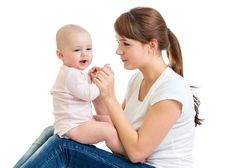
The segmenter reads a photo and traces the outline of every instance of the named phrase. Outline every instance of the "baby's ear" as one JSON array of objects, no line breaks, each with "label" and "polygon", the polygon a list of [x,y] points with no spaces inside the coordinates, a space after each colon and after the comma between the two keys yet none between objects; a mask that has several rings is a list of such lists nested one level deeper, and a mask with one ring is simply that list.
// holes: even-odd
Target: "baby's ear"
[{"label": "baby's ear", "polygon": [[58,49],[57,48],[56,53],[57,57],[60,59],[64,58],[63,57],[63,53]]}]

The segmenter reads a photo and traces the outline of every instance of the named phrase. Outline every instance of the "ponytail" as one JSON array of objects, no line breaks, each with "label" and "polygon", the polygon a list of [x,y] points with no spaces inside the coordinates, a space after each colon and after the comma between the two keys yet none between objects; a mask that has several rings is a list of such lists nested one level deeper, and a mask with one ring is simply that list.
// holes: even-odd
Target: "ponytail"
[{"label": "ponytail", "polygon": [[[199,98],[194,95],[193,94],[194,104],[194,109],[196,113],[194,120],[195,124],[195,128],[197,125],[201,125],[203,120],[204,119],[200,119],[199,116],[199,110],[200,102]],[[197,88],[194,86],[189,86],[192,88]]]},{"label": "ponytail", "polygon": [[[170,29],[167,29],[168,36],[169,40],[169,45],[167,50],[167,54],[169,61],[169,66],[177,73],[182,76],[183,76],[183,62],[182,55],[179,43],[176,37]],[[196,113],[195,116],[194,120],[195,124],[195,128],[197,125],[201,125],[203,120],[199,118],[199,110],[200,102],[199,98],[194,95],[193,94],[194,104],[194,109]],[[193,86],[189,86],[193,89],[197,88],[194,86]]]},{"label": "ponytail", "polygon": [[170,29],[167,29],[168,36],[169,40],[169,46],[167,50],[167,54],[169,61],[170,67],[177,73],[182,76],[183,76],[183,63],[181,49],[178,41],[176,37]]}]

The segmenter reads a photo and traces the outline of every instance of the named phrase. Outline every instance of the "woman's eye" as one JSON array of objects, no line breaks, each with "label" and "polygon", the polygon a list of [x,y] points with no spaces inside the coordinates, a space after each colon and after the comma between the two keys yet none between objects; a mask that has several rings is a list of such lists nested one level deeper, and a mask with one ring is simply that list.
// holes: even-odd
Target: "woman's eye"
[{"label": "woman's eye", "polygon": [[130,44],[125,42],[123,44],[126,46],[130,46]]}]

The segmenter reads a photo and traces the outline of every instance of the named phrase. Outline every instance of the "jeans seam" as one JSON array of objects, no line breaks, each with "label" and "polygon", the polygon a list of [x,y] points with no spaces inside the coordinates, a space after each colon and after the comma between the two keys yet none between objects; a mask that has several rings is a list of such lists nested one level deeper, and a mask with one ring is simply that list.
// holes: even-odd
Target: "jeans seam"
[{"label": "jeans seam", "polygon": [[60,155],[61,152],[62,154],[62,150],[60,145],[59,150],[55,150],[55,154],[51,155],[51,157],[47,157],[49,158],[44,162],[46,163],[42,164],[41,168],[46,168],[46,167],[51,160],[52,160]]},{"label": "jeans seam", "polygon": [[[80,153],[86,156],[90,156],[88,157],[95,159],[96,161],[100,161],[108,166],[110,166],[114,168],[121,168],[119,166],[114,163],[111,163],[107,161],[101,157],[96,157],[99,155],[95,153],[91,154],[90,155],[89,151],[84,148],[83,151],[87,152],[85,153]],[[64,145],[65,147],[70,149],[71,150],[76,151],[78,150],[74,149],[74,147],[69,147],[71,146]]]}]

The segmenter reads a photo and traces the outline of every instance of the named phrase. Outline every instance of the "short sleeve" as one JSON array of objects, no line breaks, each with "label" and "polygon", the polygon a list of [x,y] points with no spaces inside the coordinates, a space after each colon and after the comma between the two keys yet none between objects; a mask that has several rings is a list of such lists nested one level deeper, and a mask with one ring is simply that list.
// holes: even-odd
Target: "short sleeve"
[{"label": "short sleeve", "polygon": [[183,106],[184,98],[185,91],[183,83],[179,80],[171,79],[167,79],[159,86],[155,88],[151,96],[150,103],[152,105],[160,101],[165,100],[170,100],[168,99],[174,100],[180,102]]}]

